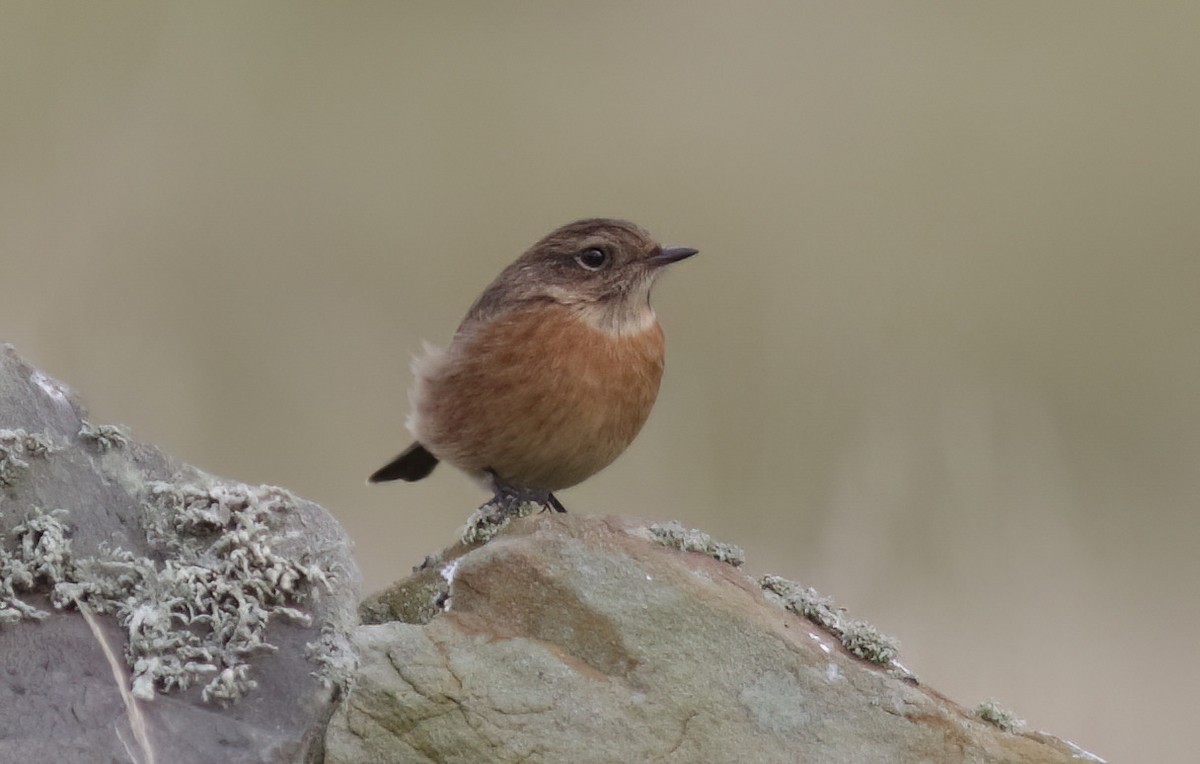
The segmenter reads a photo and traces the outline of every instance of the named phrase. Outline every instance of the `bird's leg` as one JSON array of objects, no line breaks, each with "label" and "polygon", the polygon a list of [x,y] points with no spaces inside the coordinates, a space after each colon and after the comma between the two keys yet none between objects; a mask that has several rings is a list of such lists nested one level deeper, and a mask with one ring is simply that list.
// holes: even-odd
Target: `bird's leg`
[{"label": "bird's leg", "polygon": [[515,514],[518,508],[525,503],[534,503],[542,507],[542,511],[551,510],[560,513],[566,513],[566,509],[558,499],[549,491],[537,489],[531,489],[513,485],[503,480],[493,470],[487,470],[492,478],[494,494],[493,499],[488,503],[494,503],[500,507],[506,512]]}]

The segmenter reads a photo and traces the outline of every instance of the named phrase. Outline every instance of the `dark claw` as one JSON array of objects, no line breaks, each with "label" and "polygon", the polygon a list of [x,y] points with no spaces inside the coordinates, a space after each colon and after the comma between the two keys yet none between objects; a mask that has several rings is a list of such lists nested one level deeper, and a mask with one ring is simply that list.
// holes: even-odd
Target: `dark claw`
[{"label": "dark claw", "polygon": [[523,488],[506,483],[492,470],[487,470],[492,477],[495,494],[493,501],[498,503],[502,506],[509,506],[514,508],[525,502],[532,502],[541,506],[543,511],[552,510],[557,513],[567,513],[564,505],[549,491]]}]

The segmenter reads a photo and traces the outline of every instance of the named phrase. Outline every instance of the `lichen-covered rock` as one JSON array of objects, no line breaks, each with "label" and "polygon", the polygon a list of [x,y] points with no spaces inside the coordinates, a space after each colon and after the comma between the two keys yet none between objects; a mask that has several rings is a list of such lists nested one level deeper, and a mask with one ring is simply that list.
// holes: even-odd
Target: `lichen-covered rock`
[{"label": "lichen-covered rock", "polygon": [[[695,552],[666,548],[663,533],[631,519],[544,513],[513,520],[483,546],[456,545],[363,608],[372,617],[389,612],[409,619],[359,627],[353,640],[360,662],[354,689],[331,718],[326,740],[326,764],[425,762],[716,762],[877,764],[881,762],[1078,762],[1088,754],[1050,736],[1005,732],[923,686],[894,662],[894,643],[876,635],[869,641],[889,649],[865,651],[874,663],[855,656],[843,645],[858,646],[866,625],[846,620],[826,599],[773,576],[756,580],[733,565],[742,558],[713,543],[688,544]],[[833,625],[834,633],[800,614],[806,609]],[[412,603],[423,596],[431,601],[423,610]]]},{"label": "lichen-covered rock", "polygon": [[359,575],[342,529],[326,511],[281,489],[221,480],[174,461],[152,447],[134,442],[122,428],[92,424],[69,389],[20,360],[9,345],[0,349],[0,649],[6,669],[0,688],[0,761],[98,762],[319,762],[324,724],[353,663],[346,638],[354,623]]},{"label": "lichen-covered rock", "polygon": [[840,762],[1059,762],[1100,760],[1050,735],[1022,732],[1019,718],[991,702],[970,712],[920,685],[896,660],[898,643],[808,588],[775,576],[754,578],[741,570],[743,551],[675,523],[648,525],[629,519],[490,509],[475,514],[461,540],[361,607],[364,625],[356,626],[357,571],[341,528],[324,510],[281,489],[219,480],[135,441],[120,427],[90,423],[67,388],[22,362],[8,346],[0,350],[0,655],[0,762],[124,762],[170,764],[285,762],[360,764],[403,762]]}]

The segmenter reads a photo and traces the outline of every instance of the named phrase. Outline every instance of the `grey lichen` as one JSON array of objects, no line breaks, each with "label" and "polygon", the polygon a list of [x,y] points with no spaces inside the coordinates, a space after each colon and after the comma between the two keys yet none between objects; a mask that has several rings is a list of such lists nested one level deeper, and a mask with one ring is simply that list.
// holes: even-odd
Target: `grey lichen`
[{"label": "grey lichen", "polygon": [[514,519],[531,515],[543,511],[543,507],[535,502],[529,501],[512,504],[498,500],[494,500],[481,506],[470,515],[460,536],[463,543],[470,545],[487,543],[509,523]]},{"label": "grey lichen", "polygon": [[83,439],[93,443],[99,451],[104,452],[114,448],[123,448],[128,445],[128,437],[121,427],[114,425],[93,425],[86,420],[82,420],[78,436]]},{"label": "grey lichen", "polygon": [[0,623],[10,623],[25,619],[42,619],[48,613],[22,600],[19,593],[31,593],[72,577],[74,572],[68,531],[61,518],[67,514],[62,508],[47,512],[34,507],[24,521],[13,527],[12,535],[16,542],[15,552],[0,546]]},{"label": "grey lichen", "polygon": [[334,623],[326,623],[322,626],[320,638],[306,645],[306,657],[316,663],[318,668],[313,674],[327,686],[335,686],[348,691],[351,678],[358,667],[358,658],[349,640],[347,630]]},{"label": "grey lichen", "polygon": [[831,598],[822,596],[811,587],[802,587],[797,583],[778,576],[767,575],[760,579],[760,585],[766,590],[778,595],[782,600],[781,605],[830,631],[834,631],[844,619],[844,609],[836,607]]},{"label": "grey lichen", "polygon": [[213,481],[204,485],[152,482],[144,503],[149,538],[168,553],[164,563],[120,549],[105,549],[98,557],[71,560],[64,527],[49,514],[24,522],[20,553],[37,561],[25,564],[30,572],[52,583],[51,600],[58,608],[85,602],[93,611],[114,615],[127,634],[126,660],[132,667],[134,696],[148,700],[159,690],[185,689],[203,678],[209,678],[201,694],[207,702],[233,702],[255,686],[248,660],[254,654],[275,649],[265,638],[269,623],[280,617],[308,624],[309,615],[297,607],[313,596],[315,587],[328,588],[331,572],[310,561],[290,559],[275,552],[281,516],[293,510],[296,499],[281,489]]},{"label": "grey lichen", "polygon": [[44,458],[59,450],[45,433],[32,433],[19,429],[0,429],[0,486],[13,486],[22,474],[29,469],[29,463],[22,457],[31,457]]},{"label": "grey lichen", "polygon": [[26,452],[32,456],[44,458],[63,449],[56,446],[51,438],[48,434],[44,433],[33,432],[25,434],[23,444]]},{"label": "grey lichen", "polygon": [[993,699],[988,699],[978,705],[974,710],[975,715],[980,719],[993,725],[1006,732],[1018,732],[1025,726],[1025,721],[1017,717],[1015,713],[1001,705]]},{"label": "grey lichen", "polygon": [[0,443],[0,486],[10,487],[15,485],[23,473],[28,470],[28,462],[21,458],[24,450]]},{"label": "grey lichen", "polygon": [[742,566],[745,561],[744,551],[738,546],[717,541],[709,534],[699,530],[687,528],[677,521],[671,521],[665,524],[656,523],[649,526],[649,530],[656,540],[663,545],[683,551],[699,552],[736,567]]},{"label": "grey lichen", "polygon": [[899,654],[899,641],[894,637],[884,634],[867,622],[860,620],[848,620],[843,623],[840,638],[844,646],[852,653],[870,662],[880,665],[889,665]]},{"label": "grey lichen", "polygon": [[821,626],[839,639],[849,652],[874,664],[891,666],[899,654],[899,641],[895,638],[881,633],[868,622],[846,618],[845,609],[835,606],[831,598],[821,596],[813,589],[778,576],[768,575],[759,580],[763,589],[777,596],[779,604]]}]

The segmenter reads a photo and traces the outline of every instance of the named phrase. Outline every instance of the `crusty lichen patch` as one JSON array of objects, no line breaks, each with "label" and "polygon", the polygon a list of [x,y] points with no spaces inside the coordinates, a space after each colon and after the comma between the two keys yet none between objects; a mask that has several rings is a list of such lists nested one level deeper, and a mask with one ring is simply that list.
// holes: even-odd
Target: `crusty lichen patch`
[{"label": "crusty lichen patch", "polygon": [[709,534],[700,530],[687,528],[677,521],[671,521],[665,524],[656,523],[649,526],[649,530],[656,540],[665,546],[683,551],[699,552],[736,567],[742,566],[745,561],[744,551],[738,546],[717,541]]},{"label": "crusty lichen patch", "polygon": [[0,545],[0,623],[10,623],[26,619],[42,619],[49,613],[22,600],[18,593],[35,591],[40,587],[54,584],[69,577],[72,571],[70,544],[62,517],[66,515],[66,510],[58,509],[48,512],[34,507],[23,522],[13,527],[12,534],[17,548],[12,552]]},{"label": "crusty lichen patch", "polygon": [[860,620],[846,620],[842,623],[839,637],[843,645],[852,653],[872,663],[879,665],[889,665],[899,656],[899,642],[896,638],[881,632],[868,622]]},{"label": "crusty lichen patch", "polygon": [[22,474],[28,470],[28,462],[23,459],[23,450],[0,442],[0,486],[14,486]]},{"label": "crusty lichen patch", "polygon": [[781,577],[769,575],[761,578],[760,585],[767,591],[777,595],[779,604],[821,626],[839,639],[849,652],[877,665],[891,666],[899,654],[899,641],[893,637],[883,634],[867,622],[846,618],[845,609],[835,606],[831,598],[821,596],[813,589]]},{"label": "crusty lichen patch", "polygon": [[265,640],[266,627],[273,618],[282,617],[309,624],[310,616],[293,605],[306,601],[315,585],[328,588],[329,573],[313,561],[285,558],[273,549],[283,514],[294,511],[296,499],[283,489],[214,482],[206,485],[150,483],[147,510],[150,538],[159,537],[173,548],[170,563],[147,570],[141,560],[144,599],[135,606],[119,608],[118,616],[128,628],[129,654],[134,666],[134,693],[147,698],[155,687],[185,686],[204,674],[216,674],[203,691],[206,700],[232,701],[256,685],[249,675],[248,657],[259,651],[273,649]]},{"label": "crusty lichen patch", "polygon": [[345,626],[331,621],[322,624],[320,637],[316,640],[306,644],[305,656],[320,667],[315,674],[326,686],[339,686],[343,691],[349,688],[350,678],[358,668],[358,658],[350,643]]},{"label": "crusty lichen patch", "polygon": [[82,420],[78,436],[86,441],[93,443],[99,451],[104,452],[114,448],[124,448],[128,443],[128,438],[124,430],[116,425],[93,425],[86,420]]},{"label": "crusty lichen patch", "polygon": [[49,436],[43,433],[32,433],[19,429],[0,429],[0,486],[12,486],[29,467],[26,457],[44,458],[61,449],[54,446]]},{"label": "crusty lichen patch", "polygon": [[445,610],[450,591],[450,583],[440,569],[425,569],[391,586],[387,589],[369,596],[359,605],[359,617],[363,624],[376,624],[394,621],[423,625]]},{"label": "crusty lichen patch", "polygon": [[487,543],[509,523],[514,519],[531,515],[544,510],[537,502],[527,501],[514,504],[498,500],[493,500],[481,506],[470,515],[460,535],[463,544],[471,545]]},{"label": "crusty lichen patch", "polygon": [[1006,732],[1017,732],[1024,727],[1025,721],[1017,717],[1015,713],[1001,705],[993,699],[988,699],[978,705],[974,710],[975,715],[980,719],[993,725]]},{"label": "crusty lichen patch", "polygon": [[[12,530],[18,547],[13,553],[0,548],[0,620],[43,617],[45,613],[21,601],[17,592],[48,588],[52,604],[65,608],[85,603],[92,611],[113,614],[127,634],[126,659],[132,668],[134,696],[149,700],[158,690],[182,689],[207,678],[201,697],[208,701],[232,702],[255,686],[249,661],[254,654],[275,649],[265,638],[269,624],[280,617],[308,624],[310,616],[300,608],[319,588],[328,588],[333,573],[312,560],[287,558],[277,552],[284,515],[295,510],[295,497],[281,489],[213,481],[202,484],[150,483],[144,502],[148,538],[165,553],[165,560],[152,559],[121,549],[106,549],[97,557],[77,558],[72,553],[65,511],[35,512]],[[319,664],[336,669],[337,656],[315,644],[313,651],[330,657]]]}]

